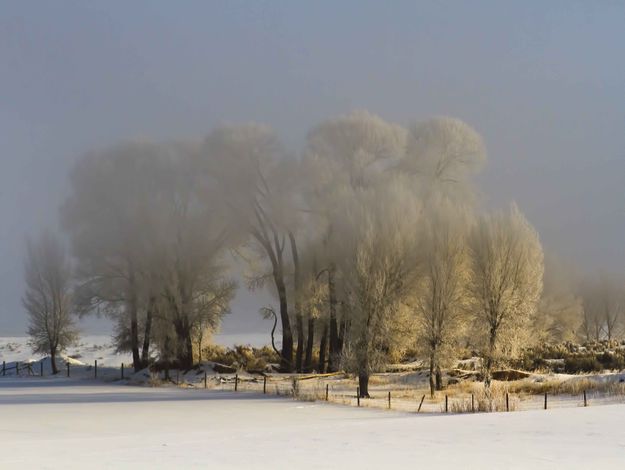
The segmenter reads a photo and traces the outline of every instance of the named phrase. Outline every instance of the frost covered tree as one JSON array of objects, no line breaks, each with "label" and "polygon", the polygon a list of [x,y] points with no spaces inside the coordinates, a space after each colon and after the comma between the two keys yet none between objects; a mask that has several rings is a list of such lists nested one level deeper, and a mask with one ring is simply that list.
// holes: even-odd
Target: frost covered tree
[{"label": "frost covered tree", "polygon": [[611,340],[618,336],[622,330],[625,313],[625,283],[617,276],[608,274],[604,272],[587,278],[582,282],[583,328],[586,339],[598,341],[603,338]]},{"label": "frost covered tree", "polygon": [[422,273],[411,303],[419,325],[418,332],[418,343],[425,346],[429,361],[429,379],[431,396],[442,387],[440,369],[441,361],[452,353],[464,329],[467,314],[466,287],[468,276],[468,260],[466,242],[466,237],[468,226],[468,218],[465,211],[453,207],[449,201],[441,201],[429,208],[425,216],[423,242],[421,253]]},{"label": "frost covered tree", "polygon": [[512,335],[516,328],[526,325],[535,313],[543,285],[543,252],[537,233],[514,204],[509,211],[482,216],[474,226],[468,239],[471,256],[468,289],[474,303],[475,325],[478,331],[483,331],[485,344],[484,373],[485,386],[490,386],[492,369],[496,359],[498,351]]},{"label": "frost covered tree", "polygon": [[422,194],[427,198],[433,193],[466,204],[474,201],[475,196],[475,188],[468,184],[472,177],[482,166],[486,158],[486,151],[481,136],[471,127],[459,119],[446,117],[440,117],[427,120],[410,126],[407,133],[405,157],[397,162],[396,168],[400,172],[417,178],[422,187]]},{"label": "frost covered tree", "polygon": [[544,289],[537,310],[535,321],[533,323],[532,334],[536,342],[553,342],[572,341],[576,340],[583,321],[583,311],[582,298],[577,291],[577,280],[572,267],[546,252],[545,260]]},{"label": "frost covered tree", "polygon": [[358,375],[361,397],[368,397],[369,376],[380,368],[385,359],[388,343],[394,341],[391,337],[401,304],[410,288],[414,285],[413,275],[417,272],[419,232],[421,217],[421,207],[411,191],[398,181],[393,184],[356,190],[352,196],[344,199],[341,219],[336,221],[336,228],[342,235],[344,254],[339,260],[339,267],[345,280],[346,296],[350,314],[349,340],[347,344],[347,368]]},{"label": "frost covered tree", "polygon": [[[202,151],[202,157],[206,174],[220,191],[222,197],[227,203],[232,219],[236,220],[240,229],[246,236],[244,241],[251,253],[245,257],[254,272],[252,286],[262,286],[269,278],[272,282],[279,304],[279,315],[282,333],[281,370],[292,371],[295,365],[293,359],[294,340],[289,307],[287,284],[296,262],[297,245],[294,233],[297,227],[297,210],[293,207],[292,186],[290,167],[283,157],[284,153],[274,133],[267,127],[252,124],[239,126],[227,126],[216,129],[206,138]],[[262,261],[269,261],[269,273],[263,265]]]},{"label": "frost covered tree", "polygon": [[[382,178],[389,177],[384,173],[403,153],[405,142],[405,130],[397,125],[389,123],[377,116],[366,111],[356,111],[346,115],[324,121],[311,130],[308,136],[304,164],[311,181],[306,192],[309,212],[315,215],[311,219],[316,226],[323,228],[319,239],[323,247],[317,260],[327,282],[328,302],[328,342],[329,350],[328,371],[335,371],[339,369],[347,323],[347,317],[339,318],[338,308],[341,301],[341,273],[337,271],[336,259],[342,249],[341,235],[336,229],[333,220],[343,215],[336,215],[336,202],[345,197],[346,193],[362,190],[378,182]],[[321,350],[326,351],[323,343]],[[321,335],[324,342],[325,335]]]},{"label": "frost covered tree", "polygon": [[72,287],[72,275],[70,261],[60,240],[50,232],[44,232],[35,242],[28,240],[26,257],[24,266],[25,270],[26,291],[22,299],[23,304],[29,317],[28,333],[33,352],[43,354],[49,354],[53,375],[58,372],[56,360],[57,354],[69,346],[77,339],[78,333],[73,320]]},{"label": "frost covered tree", "polygon": [[100,312],[105,314],[116,322],[119,349],[131,351],[135,370],[143,368],[141,349],[141,335],[139,330],[149,291],[144,274],[146,261],[150,259],[147,250],[154,245],[151,238],[154,233],[153,221],[158,217],[159,205],[155,188],[162,186],[159,159],[169,151],[168,147],[149,142],[127,142],[87,155],[76,164],[70,176],[71,192],[62,209],[63,226],[70,235],[73,254],[77,261],[78,286],[77,291],[77,302],[82,314]]},{"label": "frost covered tree", "polygon": [[116,322],[116,337],[119,350],[131,351],[135,371],[147,366],[154,328],[158,328],[158,338],[167,338],[167,349],[160,341],[160,353],[165,349],[173,351],[170,355],[181,367],[190,368],[193,363],[193,336],[198,333],[199,325],[214,326],[227,308],[236,286],[227,276],[223,253],[229,246],[231,230],[221,201],[214,189],[207,189],[197,168],[198,145],[187,143],[128,142],[88,156],[77,164],[71,177],[72,191],[63,208],[64,225],[71,236],[73,251],[78,263],[79,286],[77,294],[82,311],[86,313],[103,312]]}]

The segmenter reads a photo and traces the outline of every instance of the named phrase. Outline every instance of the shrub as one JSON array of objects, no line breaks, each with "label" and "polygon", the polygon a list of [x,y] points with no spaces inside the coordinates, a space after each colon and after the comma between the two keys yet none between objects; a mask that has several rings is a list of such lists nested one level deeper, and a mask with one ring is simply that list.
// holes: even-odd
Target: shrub
[{"label": "shrub", "polygon": [[583,372],[598,372],[604,369],[602,365],[593,354],[589,356],[573,356],[565,358],[565,364],[564,366],[565,372],[572,374]]}]

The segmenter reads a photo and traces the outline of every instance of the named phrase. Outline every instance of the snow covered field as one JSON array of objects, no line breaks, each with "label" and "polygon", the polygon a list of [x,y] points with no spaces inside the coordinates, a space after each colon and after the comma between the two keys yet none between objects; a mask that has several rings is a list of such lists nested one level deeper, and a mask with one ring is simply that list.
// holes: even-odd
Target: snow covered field
[{"label": "snow covered field", "polygon": [[359,468],[411,468],[433,465],[437,468],[550,468],[622,468],[625,461],[625,406],[619,405],[510,413],[447,415],[419,415],[296,401],[262,395],[194,389],[133,387],[59,378],[6,378],[0,379],[0,468]]}]

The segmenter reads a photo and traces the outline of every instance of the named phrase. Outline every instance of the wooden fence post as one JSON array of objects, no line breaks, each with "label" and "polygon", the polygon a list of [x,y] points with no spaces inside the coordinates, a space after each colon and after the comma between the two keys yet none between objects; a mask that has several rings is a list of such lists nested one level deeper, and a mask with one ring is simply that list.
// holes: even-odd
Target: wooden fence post
[{"label": "wooden fence post", "polygon": [[265,376],[263,376],[263,394],[267,394],[266,393],[267,377]]},{"label": "wooden fence post", "polygon": [[68,360],[67,365],[67,377],[70,377],[70,363]]},{"label": "wooden fence post", "polygon": [[509,412],[509,395],[507,391],[506,394],[506,411]]},{"label": "wooden fence post", "polygon": [[391,409],[391,391],[389,391],[388,394],[388,409]]},{"label": "wooden fence post", "polygon": [[6,363],[7,362],[3,361],[2,370],[2,375],[5,376],[6,374]]},{"label": "wooden fence post", "polygon": [[472,392],[471,397],[471,408],[472,412],[475,412],[474,399],[474,395]]},{"label": "wooden fence post", "polygon": [[16,361],[16,376],[19,376],[19,363],[20,362]]},{"label": "wooden fence post", "polygon": [[124,364],[122,361],[121,366],[121,378],[123,381],[124,377]]},{"label": "wooden fence post", "polygon": [[325,397],[325,401],[327,402],[329,398],[329,386],[330,385],[326,384]]},{"label": "wooden fence post", "polygon": [[239,373],[235,374],[235,386],[234,391],[237,392],[238,390],[238,374]]},{"label": "wooden fence post", "polygon": [[545,392],[544,397],[544,409],[547,410],[547,392]]},{"label": "wooden fence post", "polygon": [[40,363],[40,376],[43,377],[43,359]]},{"label": "wooden fence post", "polygon": [[97,378],[97,358],[94,363],[94,378],[98,379]]},{"label": "wooden fence post", "polygon": [[586,390],[584,390],[583,393],[584,407],[587,407],[587,399]]},{"label": "wooden fence post", "polygon": [[448,413],[448,395],[445,395],[445,413]]},{"label": "wooden fence post", "polygon": [[206,390],[207,386],[207,373],[208,372],[204,371],[204,387]]},{"label": "wooden fence post", "polygon": [[357,406],[360,407],[360,388],[358,385],[357,390]]},{"label": "wooden fence post", "polygon": [[425,394],[424,394],[421,399],[417,412],[418,414],[420,411],[425,398]]}]

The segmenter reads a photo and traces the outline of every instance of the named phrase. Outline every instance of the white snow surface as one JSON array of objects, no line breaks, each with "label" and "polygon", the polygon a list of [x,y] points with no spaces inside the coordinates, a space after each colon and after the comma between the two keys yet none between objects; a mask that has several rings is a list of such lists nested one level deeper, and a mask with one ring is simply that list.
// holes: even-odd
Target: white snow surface
[{"label": "white snow surface", "polygon": [[193,389],[136,387],[62,378],[26,378],[0,377],[0,468],[40,469],[141,468],[270,468],[287,469],[315,468],[334,469],[425,468],[484,469],[623,468],[625,459],[624,405],[503,413],[450,415],[421,415],[297,401],[248,393]]}]

